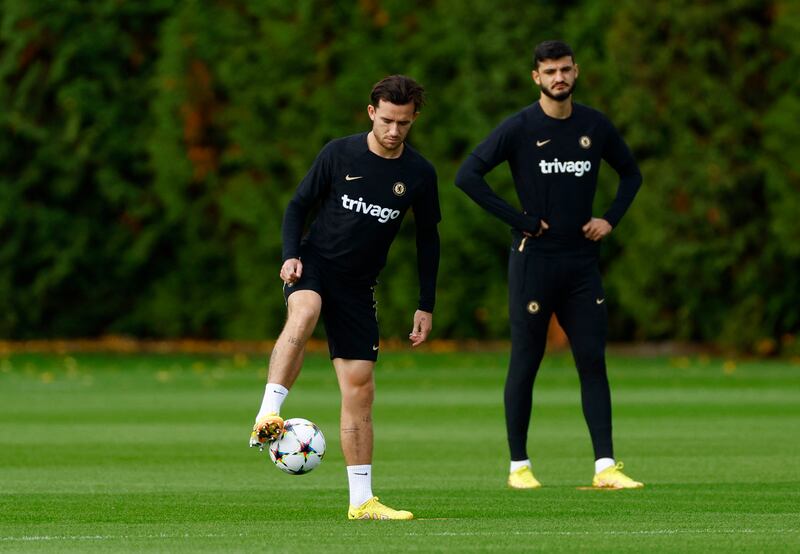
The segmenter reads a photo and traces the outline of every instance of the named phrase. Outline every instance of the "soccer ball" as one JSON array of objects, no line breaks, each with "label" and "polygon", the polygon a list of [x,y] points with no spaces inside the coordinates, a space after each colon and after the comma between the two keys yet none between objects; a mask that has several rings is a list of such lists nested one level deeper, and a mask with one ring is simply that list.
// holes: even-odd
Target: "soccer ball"
[{"label": "soccer ball", "polygon": [[292,418],[284,421],[284,430],[282,436],[270,444],[269,448],[270,458],[277,467],[288,474],[298,475],[310,472],[320,464],[324,455],[326,447],[325,439],[319,427],[312,422],[302,418]]}]

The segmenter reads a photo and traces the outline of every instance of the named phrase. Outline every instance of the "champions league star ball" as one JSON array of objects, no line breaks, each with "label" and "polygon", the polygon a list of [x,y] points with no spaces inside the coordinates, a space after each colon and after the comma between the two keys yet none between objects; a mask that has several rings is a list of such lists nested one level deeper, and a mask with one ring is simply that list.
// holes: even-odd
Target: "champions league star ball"
[{"label": "champions league star ball", "polygon": [[272,442],[269,447],[270,458],[277,467],[288,474],[299,475],[310,472],[320,464],[324,455],[326,447],[325,439],[319,427],[310,421],[300,418],[293,418],[285,421],[283,434],[280,438]]}]

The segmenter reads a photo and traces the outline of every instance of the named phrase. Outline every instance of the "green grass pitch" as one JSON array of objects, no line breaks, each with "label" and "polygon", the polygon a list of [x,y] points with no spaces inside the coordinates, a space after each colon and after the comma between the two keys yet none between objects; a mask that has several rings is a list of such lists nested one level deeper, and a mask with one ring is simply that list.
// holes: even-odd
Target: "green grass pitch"
[{"label": "green grass pitch", "polygon": [[0,552],[160,551],[165,552],[377,552],[664,551],[763,552],[800,551],[800,364],[783,361],[726,362],[722,359],[609,357],[617,453],[631,476],[647,483],[643,491],[578,490],[590,483],[593,466],[589,438],[580,410],[578,380],[568,353],[548,356],[538,378],[529,445],[536,475],[545,485],[540,491],[506,490],[507,457],[502,406],[506,353],[388,353],[381,356],[376,374],[374,491],[391,506],[412,510],[418,519],[408,522],[346,521],[346,476],[338,438],[339,395],[332,368],[325,356],[311,355],[282,412],[316,421],[326,433],[329,448],[323,464],[311,474],[291,477],[273,467],[266,454],[247,448],[248,430],[264,389],[264,359],[244,356],[10,355],[0,358]]}]

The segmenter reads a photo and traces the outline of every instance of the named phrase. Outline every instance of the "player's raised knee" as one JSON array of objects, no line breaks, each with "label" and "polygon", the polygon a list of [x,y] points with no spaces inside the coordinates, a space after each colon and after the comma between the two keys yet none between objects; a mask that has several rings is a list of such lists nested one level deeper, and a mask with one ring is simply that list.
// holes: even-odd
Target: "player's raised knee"
[{"label": "player's raised knee", "polygon": [[300,294],[306,291],[301,291],[291,296],[288,305],[288,324],[295,326],[312,327],[316,324],[321,310],[321,303],[319,297],[316,293],[307,295]]},{"label": "player's raised knee", "polygon": [[319,309],[308,305],[303,305],[295,308],[289,311],[288,318],[289,322],[296,325],[314,325],[319,315]]}]

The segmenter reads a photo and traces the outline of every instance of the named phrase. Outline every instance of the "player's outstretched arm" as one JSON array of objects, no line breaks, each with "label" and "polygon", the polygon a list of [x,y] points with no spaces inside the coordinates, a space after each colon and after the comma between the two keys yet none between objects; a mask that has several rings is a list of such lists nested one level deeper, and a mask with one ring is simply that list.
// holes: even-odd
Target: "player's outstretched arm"
[{"label": "player's outstretched arm", "polygon": [[413,347],[419,346],[421,344],[426,340],[432,328],[432,313],[417,309],[414,315],[413,327],[409,337]]}]

